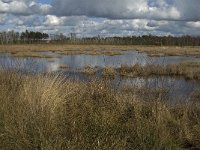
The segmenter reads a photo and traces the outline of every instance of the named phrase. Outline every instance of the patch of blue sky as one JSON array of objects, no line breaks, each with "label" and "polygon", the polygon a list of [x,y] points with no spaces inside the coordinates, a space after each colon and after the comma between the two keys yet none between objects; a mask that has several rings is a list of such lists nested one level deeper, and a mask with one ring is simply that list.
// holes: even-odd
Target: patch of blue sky
[{"label": "patch of blue sky", "polygon": [[44,4],[50,4],[52,0],[36,0],[36,2]]},{"label": "patch of blue sky", "polygon": [[12,28],[16,27],[12,24],[7,24],[5,25],[0,25],[0,32],[3,31],[10,31],[14,29]]}]

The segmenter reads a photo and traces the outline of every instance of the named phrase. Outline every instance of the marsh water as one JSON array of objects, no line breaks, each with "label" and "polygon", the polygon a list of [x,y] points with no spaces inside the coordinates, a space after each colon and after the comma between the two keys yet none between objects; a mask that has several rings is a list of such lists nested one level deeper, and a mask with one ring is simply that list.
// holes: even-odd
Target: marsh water
[{"label": "marsh water", "polygon": [[[200,58],[193,57],[189,56],[171,56],[151,57],[149,56],[145,53],[140,53],[136,51],[119,51],[123,54],[119,55],[110,56],[108,55],[89,55],[85,54],[67,55],[61,55],[51,52],[38,52],[36,53],[43,54],[53,57],[54,58],[49,59],[43,58],[34,58],[34,61],[37,62],[37,66],[43,70],[48,71],[57,71],[60,69],[60,65],[66,65],[68,66],[70,70],[74,70],[81,69],[87,66],[103,68],[108,67],[112,67],[116,68],[120,67],[124,65],[130,66],[135,64],[137,63],[142,65],[151,64],[163,64],[161,65],[180,63],[180,62],[189,61],[200,61]],[[16,58],[11,56],[13,55],[9,54],[0,54],[0,58],[5,64],[10,62],[12,60],[20,62],[29,64],[33,62],[33,59],[27,58]]]},{"label": "marsh water", "polygon": [[[186,61],[200,61],[200,58],[184,56],[173,56],[155,57],[151,57],[144,53],[140,53],[136,51],[120,51],[121,55],[107,56],[109,55],[88,55],[84,54],[68,55],[61,55],[51,52],[40,52],[40,54],[48,55],[52,57],[51,59],[43,58],[18,58],[14,57],[10,54],[0,54],[1,66],[2,67],[12,66],[17,64],[24,69],[37,71],[40,72],[56,72],[60,71],[60,66],[64,65],[68,66],[68,69],[64,71],[65,75],[72,79],[76,79],[84,81],[94,80],[95,78],[101,79],[103,78],[100,71],[102,68],[109,67],[107,66],[117,68],[125,65],[130,66],[137,64],[145,65],[148,64],[160,64],[165,65],[170,64],[174,64]],[[160,77],[153,77],[145,78],[141,77],[133,78],[126,78],[118,76],[110,80],[114,88],[129,87],[136,86],[142,88],[154,88],[152,89],[161,88],[168,89],[170,97],[177,99],[184,99],[190,95],[191,95],[193,91],[200,88],[200,83],[196,81],[187,81],[182,78]],[[87,66],[96,67],[98,71],[95,76],[92,77],[79,72],[79,71]]]}]

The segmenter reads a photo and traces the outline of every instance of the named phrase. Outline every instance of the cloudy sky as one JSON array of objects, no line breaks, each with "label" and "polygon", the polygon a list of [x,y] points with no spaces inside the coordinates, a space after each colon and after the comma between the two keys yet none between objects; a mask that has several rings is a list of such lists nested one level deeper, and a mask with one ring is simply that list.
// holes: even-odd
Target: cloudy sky
[{"label": "cloudy sky", "polygon": [[67,35],[72,32],[76,33],[80,36],[94,36],[98,35],[105,36],[116,36],[139,35],[147,34],[160,35],[196,35],[200,36],[200,0],[0,0],[0,31],[8,30],[23,31],[27,29],[30,30],[51,33],[63,33]]}]

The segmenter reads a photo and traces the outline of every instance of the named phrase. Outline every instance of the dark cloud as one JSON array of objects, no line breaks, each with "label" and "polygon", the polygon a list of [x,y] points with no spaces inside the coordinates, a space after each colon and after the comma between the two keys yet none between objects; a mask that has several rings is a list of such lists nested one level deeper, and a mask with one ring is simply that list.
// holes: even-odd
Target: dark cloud
[{"label": "dark cloud", "polygon": [[192,21],[200,21],[200,0],[175,0],[174,3],[174,4],[179,12],[180,12],[181,16],[180,18],[183,20]]},{"label": "dark cloud", "polygon": [[135,1],[131,0],[79,0],[53,0],[52,7],[52,13],[56,15],[63,16],[80,15],[84,15],[92,17],[103,17],[111,19],[144,19],[165,20],[188,20],[193,21],[200,20],[200,1],[198,0],[143,0],[139,0]]},{"label": "dark cloud", "polygon": [[144,34],[169,35],[183,35],[187,34],[194,35],[200,35],[200,0],[52,0],[52,4],[47,4],[41,3],[37,0],[0,0],[0,29],[11,29],[22,31],[26,29],[31,30],[41,30],[50,33],[63,33],[68,34],[71,32],[75,32],[82,36],[95,36],[99,34],[103,36],[122,35],[139,35]]}]

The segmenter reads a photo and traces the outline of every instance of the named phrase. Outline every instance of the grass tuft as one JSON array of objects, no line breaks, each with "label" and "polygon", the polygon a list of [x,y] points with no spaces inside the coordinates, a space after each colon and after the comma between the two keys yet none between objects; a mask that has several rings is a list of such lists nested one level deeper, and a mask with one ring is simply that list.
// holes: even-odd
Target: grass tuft
[{"label": "grass tuft", "polygon": [[111,67],[107,66],[109,67],[104,68],[102,72],[102,75],[106,77],[115,77],[113,76],[117,75],[117,73],[115,69],[116,68]]},{"label": "grass tuft", "polygon": [[155,93],[156,97],[150,96],[145,97],[145,92],[142,93],[143,99],[130,92],[113,91],[109,83],[98,81],[93,81],[86,83],[78,81],[72,81],[60,75],[40,74],[33,75],[29,74],[24,75],[14,72],[2,70],[0,74],[0,149],[30,150],[41,149],[45,150],[76,149],[151,149],[159,150],[162,149],[200,149],[200,105],[199,101],[186,104],[182,103],[175,105],[170,105],[164,101]]},{"label": "grass tuft", "polygon": [[85,67],[84,67],[82,71],[81,72],[87,75],[95,75],[96,73],[96,69],[93,67],[89,65]]},{"label": "grass tuft", "polygon": [[182,76],[186,78],[186,79],[195,80],[200,80],[200,63],[198,62],[182,62],[184,63],[176,64],[171,64],[164,66],[163,65],[159,65],[149,64],[144,66],[137,64],[136,64],[132,66],[122,66],[119,68],[117,68],[118,75],[131,77],[146,76],[144,77],[153,76]]}]

